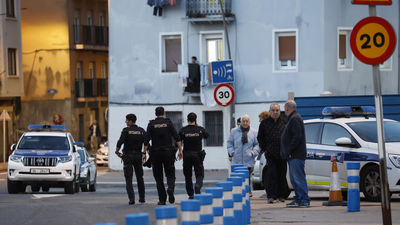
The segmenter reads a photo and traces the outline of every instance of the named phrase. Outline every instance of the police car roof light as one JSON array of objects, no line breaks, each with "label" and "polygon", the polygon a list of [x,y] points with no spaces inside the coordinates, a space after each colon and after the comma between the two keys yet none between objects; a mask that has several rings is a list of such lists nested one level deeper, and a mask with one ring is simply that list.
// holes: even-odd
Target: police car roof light
[{"label": "police car roof light", "polygon": [[341,107],[327,107],[323,108],[322,113],[322,119],[326,116],[330,116],[333,118],[337,118],[344,117],[348,118],[351,116],[363,116],[368,119],[368,116],[374,115],[376,114],[375,109],[375,107],[371,106],[343,106]]},{"label": "police car roof light", "polygon": [[39,131],[43,131],[47,130],[56,131],[66,131],[66,126],[64,125],[46,125],[30,124],[32,125],[28,125],[28,130],[34,131],[32,130]]}]

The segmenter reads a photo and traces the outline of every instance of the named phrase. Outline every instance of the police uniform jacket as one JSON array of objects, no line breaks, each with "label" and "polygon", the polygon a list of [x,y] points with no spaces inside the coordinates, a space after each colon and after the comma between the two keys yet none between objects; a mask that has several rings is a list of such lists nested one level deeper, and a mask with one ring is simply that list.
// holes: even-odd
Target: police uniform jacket
[{"label": "police uniform jacket", "polygon": [[179,135],[182,141],[183,141],[184,147],[183,151],[186,152],[191,151],[196,152],[200,152],[202,149],[202,141],[203,137],[204,139],[208,138],[208,134],[204,128],[200,126],[194,125],[188,125],[180,129]]},{"label": "police uniform jacket", "polygon": [[124,143],[123,151],[122,149],[123,154],[137,153],[141,153],[142,145],[149,146],[149,138],[146,132],[143,128],[136,126],[138,125],[135,125],[124,128],[122,131],[121,134],[116,146],[120,148]]},{"label": "police uniform jacket", "polygon": [[159,117],[155,119],[150,121],[147,128],[147,132],[152,142],[152,151],[163,150],[175,149],[172,140],[176,142],[180,141],[178,134],[172,123],[172,121],[168,118],[163,118]]}]

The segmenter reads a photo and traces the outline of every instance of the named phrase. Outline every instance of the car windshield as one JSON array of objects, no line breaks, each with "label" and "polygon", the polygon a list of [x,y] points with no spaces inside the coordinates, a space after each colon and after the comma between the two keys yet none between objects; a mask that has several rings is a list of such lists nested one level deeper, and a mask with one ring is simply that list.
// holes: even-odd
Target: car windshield
[{"label": "car windshield", "polygon": [[51,136],[24,136],[20,142],[17,149],[38,150],[69,150],[69,145],[67,137]]},{"label": "car windshield", "polygon": [[85,154],[83,150],[82,149],[78,149],[78,152],[80,156],[81,162],[84,162],[85,160]]},{"label": "car windshield", "polygon": [[[376,122],[374,121],[368,121],[364,122],[353,122],[347,123],[348,126],[355,131],[360,138],[364,140],[364,141],[377,143],[377,133]],[[384,121],[385,142],[400,142],[400,122],[392,121]]]}]

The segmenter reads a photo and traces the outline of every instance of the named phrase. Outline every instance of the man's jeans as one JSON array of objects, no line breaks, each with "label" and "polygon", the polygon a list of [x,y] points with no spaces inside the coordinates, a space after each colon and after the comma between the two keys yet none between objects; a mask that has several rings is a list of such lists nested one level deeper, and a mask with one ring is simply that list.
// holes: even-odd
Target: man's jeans
[{"label": "man's jeans", "polygon": [[288,160],[290,177],[290,180],[295,192],[294,200],[300,203],[301,202],[305,202],[309,203],[310,199],[308,195],[308,190],[306,178],[305,173],[305,160],[297,159],[293,158]]}]

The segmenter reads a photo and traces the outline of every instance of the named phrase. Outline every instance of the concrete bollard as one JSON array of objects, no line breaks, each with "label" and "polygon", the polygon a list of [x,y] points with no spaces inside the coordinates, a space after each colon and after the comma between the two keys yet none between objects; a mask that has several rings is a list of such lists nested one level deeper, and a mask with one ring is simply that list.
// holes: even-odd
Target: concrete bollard
[{"label": "concrete bollard", "polygon": [[246,167],[242,164],[232,164],[230,168],[229,174],[233,172],[234,172],[235,168],[244,167]]},{"label": "concrete bollard", "polygon": [[351,162],[347,163],[347,172],[348,176],[347,179],[348,183],[347,202],[347,211],[350,212],[359,212],[360,210],[360,192],[359,187],[360,177],[359,175],[360,163],[349,163]]},{"label": "concrete bollard", "polygon": [[162,207],[158,207],[155,209],[156,219],[156,224],[159,225],[177,225],[177,208],[174,206],[164,206]]},{"label": "concrete bollard", "polygon": [[246,204],[245,211],[245,216],[247,220],[247,223],[250,224],[251,214],[250,200],[249,191],[250,191],[249,180],[250,174],[247,168],[240,168],[240,167],[235,169],[235,174],[245,174],[245,176],[244,176],[246,179],[244,183],[245,191],[246,194],[245,199],[245,206]]},{"label": "concrete bollard", "polygon": [[242,195],[241,193],[239,194],[233,194],[234,208],[234,218],[235,216],[236,225],[243,225],[247,224],[247,221],[244,221],[244,213],[242,201]]},{"label": "concrete bollard", "polygon": [[193,197],[198,200],[199,200],[201,204],[200,211],[200,224],[212,224],[213,222],[213,207],[212,209],[213,195],[211,194],[206,193],[204,194],[197,194]]},{"label": "concrete bollard", "polygon": [[115,223],[102,223],[100,224],[94,224],[97,225],[118,225]]},{"label": "concrete bollard", "polygon": [[182,225],[200,225],[200,210],[201,204],[199,200],[185,200],[181,202],[181,215]]},{"label": "concrete bollard", "polygon": [[223,225],[234,225],[236,224],[236,220],[235,220],[233,206],[234,208],[234,203],[232,199],[228,199],[230,200],[223,200],[224,214],[223,221]]},{"label": "concrete bollard", "polygon": [[205,192],[213,195],[213,212],[214,220],[213,224],[216,225],[223,225],[223,203],[222,199],[223,195],[223,189],[220,187],[216,187],[214,188],[207,188],[206,187]]},{"label": "concrete bollard", "polygon": [[139,213],[137,214],[131,214],[126,216],[126,225],[149,225],[149,217],[147,213]]},{"label": "concrete bollard", "polygon": [[223,189],[223,201],[224,215],[223,213],[224,219],[224,224],[228,223],[225,221],[229,221],[231,220],[230,218],[226,219],[224,218],[227,217],[233,217],[233,221],[235,221],[234,215],[233,212],[233,197],[232,192],[233,188],[233,184],[231,181],[228,181],[224,182],[220,182],[215,185],[218,187],[224,188]]},{"label": "concrete bollard", "polygon": [[[242,215],[243,220],[243,224],[247,224],[247,218],[248,214],[246,200],[246,191],[245,184],[246,173],[239,172],[235,172],[231,174],[231,177],[237,177],[241,179],[241,188],[240,192],[237,193],[242,195],[242,205],[243,217]],[[231,181],[229,178],[227,179]]]}]

